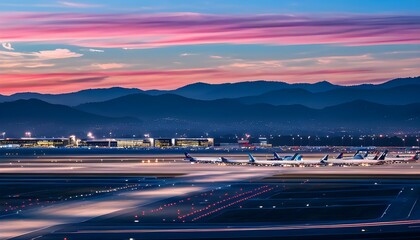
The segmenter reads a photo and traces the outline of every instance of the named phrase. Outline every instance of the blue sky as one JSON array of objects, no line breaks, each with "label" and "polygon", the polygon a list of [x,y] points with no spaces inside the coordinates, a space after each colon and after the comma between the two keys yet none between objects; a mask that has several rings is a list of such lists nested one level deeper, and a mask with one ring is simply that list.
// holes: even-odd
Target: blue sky
[{"label": "blue sky", "polygon": [[378,83],[397,77],[420,76],[420,1],[412,0],[393,1],[387,0],[366,1],[358,0],[325,1],[267,0],[195,0],[87,1],[57,0],[23,1],[2,0],[0,6],[0,94],[9,94],[25,90],[52,93],[73,91],[85,88],[120,86],[147,89],[171,89],[199,81],[213,83],[261,80],[296,82],[314,82],[326,80],[338,84]]},{"label": "blue sky", "polygon": [[[420,3],[416,0],[373,0],[369,1],[363,0],[342,0],[334,1],[300,0],[201,0],[143,0],[139,1],[133,0],[109,0],[105,1],[95,0],[83,1],[68,1],[69,2],[97,5],[95,9],[79,7],[79,11],[86,12],[140,11],[149,12],[196,12],[222,14],[223,13],[233,13],[237,14],[248,13],[340,13],[418,13],[420,10]],[[18,1],[10,0],[5,0],[0,3],[1,11],[42,11],[47,12],[54,11],[67,12],[72,11],[75,9],[61,3],[66,1],[42,0],[35,1],[31,0],[22,0]]]}]

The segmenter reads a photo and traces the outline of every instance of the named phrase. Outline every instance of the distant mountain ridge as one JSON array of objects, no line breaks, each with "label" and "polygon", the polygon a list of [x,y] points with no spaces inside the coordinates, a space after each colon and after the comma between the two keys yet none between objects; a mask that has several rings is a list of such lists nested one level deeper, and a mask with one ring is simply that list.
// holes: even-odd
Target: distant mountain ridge
[{"label": "distant mountain ridge", "polygon": [[336,105],[358,100],[362,100],[387,105],[403,105],[420,102],[419,94],[420,92],[420,84],[418,85],[406,85],[388,88],[375,88],[371,89],[365,88],[345,88],[345,87],[322,92],[314,93],[300,88],[294,89],[286,89],[268,92],[261,95],[237,98],[238,101],[243,103],[250,104],[263,103],[275,105],[299,104],[313,108],[322,108]]},{"label": "distant mountain ridge", "polygon": [[303,83],[291,84],[283,82],[269,81],[246,81],[248,82],[231,83],[213,84],[203,83],[201,82],[188,85],[175,90],[165,91],[148,91],[146,92],[155,95],[165,93],[169,93],[195,99],[206,100],[211,100],[227,98],[235,98],[249,96],[259,95],[270,91],[294,88],[301,88],[311,92],[318,92],[327,91],[333,89],[339,88],[342,86],[334,85],[326,81],[319,82],[311,84],[309,83]]},{"label": "distant mountain ridge", "polygon": [[291,84],[283,82],[273,81],[251,81],[235,83],[210,84],[201,82],[192,84],[173,90],[166,91],[154,90],[147,91],[145,92],[151,95],[155,95],[167,93],[175,94],[190,98],[204,100],[211,100],[227,98],[238,98],[250,96],[255,96],[278,90],[297,89],[301,89],[313,93],[319,93],[344,88],[367,89],[367,90],[376,89],[380,89],[396,87],[408,85],[420,85],[420,77],[415,77],[411,78],[401,78],[395,79],[379,84],[366,84],[346,86],[339,85],[335,85],[327,81],[323,81],[311,84],[312,83],[295,83]]},{"label": "distant mountain ridge", "polygon": [[[36,98],[51,103],[72,106],[92,102],[101,102],[128,95],[138,93],[145,93],[149,95],[175,94],[189,98],[201,100],[210,100],[230,98],[245,101],[247,97],[254,97],[249,99],[250,103],[266,103],[275,105],[286,104],[303,104],[310,107],[322,107],[342,103],[342,101],[334,101],[326,103],[325,97],[320,93],[325,93],[332,94],[333,91],[343,91],[347,94],[358,93],[355,89],[363,90],[366,95],[375,95],[371,91],[375,91],[379,89],[387,89],[405,86],[416,86],[420,85],[420,77],[415,77],[411,78],[402,78],[396,79],[380,84],[365,84],[350,86],[335,85],[325,81],[310,84],[304,83],[289,84],[284,82],[266,81],[254,81],[234,83],[213,84],[203,83],[196,83],[184,86],[174,90],[151,90],[145,91],[135,88],[125,88],[117,87],[102,89],[89,89],[76,92],[59,94],[19,93],[8,96],[0,95],[0,102],[13,101],[21,99],[27,99]],[[381,102],[376,100],[377,103],[398,105],[412,103],[412,97],[404,97],[407,99],[401,100],[396,97],[394,102],[388,101]],[[278,94],[287,93],[291,94],[294,90],[299,94],[283,101],[281,96],[275,96],[275,90]],[[310,99],[314,96],[322,96],[321,102],[313,101],[309,104],[302,100],[298,101],[301,97],[304,99]],[[373,99],[366,97],[360,98],[358,94],[353,97],[349,97],[348,101],[360,99],[369,101]],[[354,89],[351,91],[343,90],[341,89]],[[271,100],[269,97],[271,93]],[[296,101],[291,100],[296,99]]]},{"label": "distant mountain ridge", "polygon": [[[169,136],[179,133],[187,133],[191,135],[201,135],[205,133],[232,133],[239,132],[292,134],[303,133],[329,134],[333,132],[382,133],[407,132],[416,133],[420,132],[420,103],[418,97],[420,89],[420,77],[405,79],[398,79],[377,85],[337,86],[324,81],[314,84],[293,84],[258,81],[235,84],[212,85],[199,83],[171,91],[154,92],[123,88],[90,89],[72,93],[53,95],[49,94],[21,93],[10,96],[0,96],[0,101],[5,99],[9,102],[0,103],[0,131],[6,131],[10,135],[21,136],[24,131],[32,131],[38,135],[51,136],[65,136],[71,134],[85,135],[89,130],[107,137],[110,132],[121,135],[130,136],[147,132]],[[214,99],[194,99],[191,95],[199,96],[205,89],[208,97],[215,92],[226,98]],[[231,98],[225,96],[239,96],[240,89],[247,89],[243,93],[250,94],[253,87],[263,94]],[[29,98],[34,97],[43,99],[16,100],[12,98]],[[329,90],[321,91],[322,86],[326,86]],[[190,96],[180,96],[179,91]]]},{"label": "distant mountain ridge", "polygon": [[420,85],[420,76],[416,76],[418,77],[399,78],[393,79],[380,84],[363,84],[350,86],[350,87],[370,89],[373,88],[390,88],[408,85]]},{"label": "distant mountain ridge", "polygon": [[[393,129],[420,129],[420,103],[400,106],[391,106],[372,103],[360,100],[321,109],[314,109],[299,105],[287,105],[275,106],[267,104],[255,104],[247,105],[231,99],[209,100],[195,100],[172,94],[167,94],[156,96],[152,96],[145,94],[134,94],[103,102],[85,104],[75,107],[80,110],[110,117],[138,117],[146,123],[154,123],[161,128],[163,125],[187,129],[195,128],[209,131],[213,129],[252,130],[264,130],[289,131],[293,129],[301,131],[308,131],[316,129],[323,131],[327,129],[337,129],[341,128],[349,130],[364,129],[380,129],[384,132]],[[183,127],[177,123],[185,123]],[[155,127],[150,124],[150,128]]]},{"label": "distant mountain ridge", "polygon": [[83,136],[89,131],[93,131],[97,134],[108,136],[109,132],[121,135],[141,134],[147,132],[169,136],[179,133],[190,133],[202,134],[206,132],[214,134],[238,132],[295,134],[305,132],[320,134],[335,132],[362,132],[366,134],[371,132],[390,133],[397,131],[420,132],[420,103],[398,106],[383,105],[359,100],[321,109],[314,109],[299,105],[287,105],[275,106],[267,104],[244,104],[232,99],[208,100],[196,100],[172,94],[166,94],[155,96],[140,93],[125,96],[102,102],[88,103],[73,107],[48,103],[37,99],[19,100],[12,102],[0,103],[0,111],[7,114],[0,115],[0,123],[1,129],[10,135],[21,136],[24,131],[31,131],[40,136],[67,136],[71,134],[78,134]]},{"label": "distant mountain ridge", "polygon": [[30,92],[26,92],[18,93],[8,96],[4,96],[0,95],[0,102],[20,100],[37,99],[54,104],[59,104],[71,106],[75,106],[83,103],[104,101],[123,96],[130,94],[139,93],[143,92],[142,90],[135,88],[131,88],[111,87],[113,88],[108,88],[88,89],[75,92],[59,94],[43,94]]}]

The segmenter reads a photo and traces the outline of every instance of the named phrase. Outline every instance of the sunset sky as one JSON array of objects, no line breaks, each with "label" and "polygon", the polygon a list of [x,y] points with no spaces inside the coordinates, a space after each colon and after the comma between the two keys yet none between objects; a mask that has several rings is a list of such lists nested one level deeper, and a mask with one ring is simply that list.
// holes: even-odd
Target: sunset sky
[{"label": "sunset sky", "polygon": [[195,82],[219,83],[260,80],[283,81],[291,83],[300,82],[316,82],[325,80],[338,84],[380,83],[393,78],[420,76],[420,0],[380,0],[376,1],[354,0],[329,1],[303,0],[151,0],[125,1],[117,0],[101,1],[1,0],[0,8],[0,94],[11,94],[17,92],[61,93],[90,88],[99,88],[116,86],[146,89],[172,89]]}]

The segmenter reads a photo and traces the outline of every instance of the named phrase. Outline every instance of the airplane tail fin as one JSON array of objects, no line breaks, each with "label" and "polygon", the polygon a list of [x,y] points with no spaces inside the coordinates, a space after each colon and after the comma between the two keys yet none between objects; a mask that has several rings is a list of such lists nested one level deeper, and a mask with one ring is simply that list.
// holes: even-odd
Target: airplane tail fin
[{"label": "airplane tail fin", "polygon": [[373,159],[374,160],[378,160],[379,156],[383,154],[380,154],[380,152],[377,152]]},{"label": "airplane tail fin", "polygon": [[363,156],[363,158],[367,158],[369,154],[369,152],[367,150],[366,152]]},{"label": "airplane tail fin", "polygon": [[379,160],[385,160],[386,156],[387,155],[389,151],[387,150],[385,150],[378,159]]},{"label": "airplane tail fin", "polygon": [[185,157],[185,160],[194,161],[194,158],[187,152],[184,153]]},{"label": "airplane tail fin", "polygon": [[355,154],[354,153],[354,157],[359,154],[360,150],[357,150]]},{"label": "airplane tail fin", "polygon": [[221,161],[224,163],[228,163],[228,161],[225,157],[221,157]]},{"label": "airplane tail fin", "polygon": [[337,159],[342,159],[344,154],[342,151],[336,158]]},{"label": "airplane tail fin", "polygon": [[278,152],[273,152],[274,158],[275,160],[279,160],[282,158],[276,153]]},{"label": "airplane tail fin", "polygon": [[326,166],[328,159],[329,155],[328,154],[324,156],[320,161],[321,164],[325,164]]},{"label": "airplane tail fin", "polygon": [[249,153],[248,155],[249,157],[249,162],[251,163],[255,163],[256,161],[252,154]]},{"label": "airplane tail fin", "polygon": [[297,158],[299,154],[300,153],[296,153],[292,156],[291,160],[297,160]]}]

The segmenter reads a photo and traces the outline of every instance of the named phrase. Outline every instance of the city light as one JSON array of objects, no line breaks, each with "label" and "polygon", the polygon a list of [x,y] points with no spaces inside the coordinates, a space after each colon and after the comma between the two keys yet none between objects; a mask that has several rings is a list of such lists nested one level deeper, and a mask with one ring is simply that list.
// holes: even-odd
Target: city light
[{"label": "city light", "polygon": [[95,138],[92,132],[88,132],[87,135],[88,138],[90,139],[94,139]]},{"label": "city light", "polygon": [[237,1],[204,0],[107,1],[91,0],[0,0],[0,239],[62,240],[219,239],[384,239],[420,239],[420,16],[420,0],[383,1],[255,0]]}]

